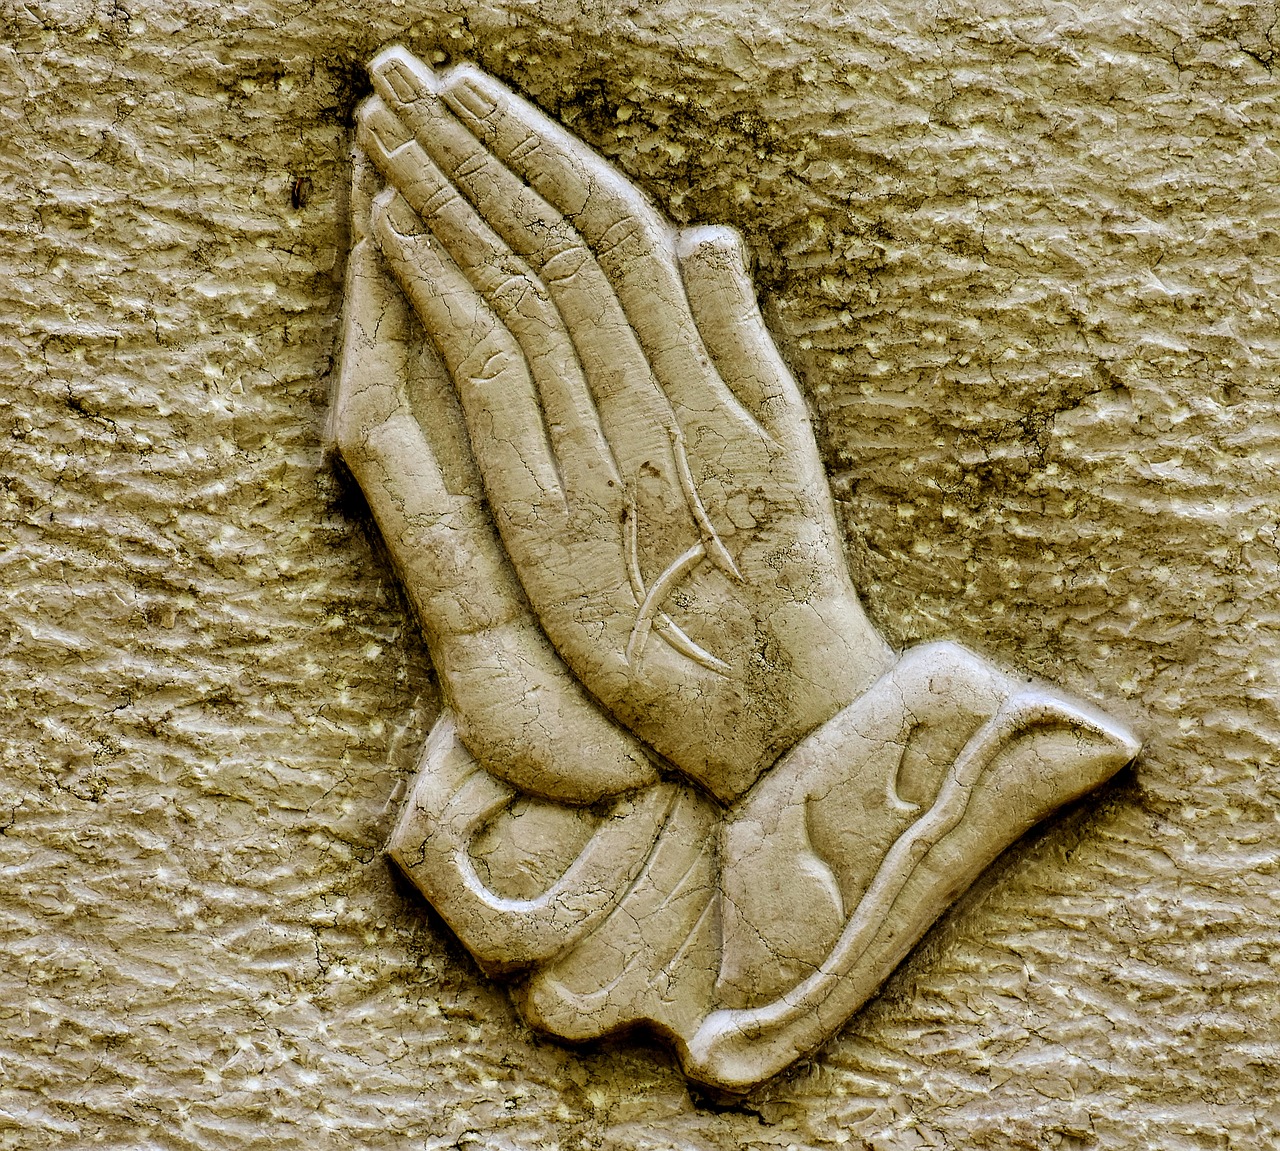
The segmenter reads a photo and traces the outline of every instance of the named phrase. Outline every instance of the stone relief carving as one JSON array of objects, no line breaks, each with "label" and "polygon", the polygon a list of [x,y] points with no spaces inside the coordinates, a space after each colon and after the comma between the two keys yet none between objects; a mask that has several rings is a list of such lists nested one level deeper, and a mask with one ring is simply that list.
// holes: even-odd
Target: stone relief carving
[{"label": "stone relief carving", "polygon": [[869,623],[847,572],[830,494],[802,396],[761,319],[739,236],[725,227],[676,230],[632,183],[580,141],[492,78],[466,65],[439,75],[399,47],[371,63],[375,94],[359,113],[343,356],[330,433],[366,495],[426,635],[445,699],[389,851],[485,969],[506,978],[531,1024],[573,1041],[642,1023],[671,1038],[689,1077],[728,1090],[749,1088],[821,1044],[863,1004],[933,922],[1003,849],[1050,812],[1102,783],[1139,751],[1120,723],[951,643],[925,644],[897,657]]}]

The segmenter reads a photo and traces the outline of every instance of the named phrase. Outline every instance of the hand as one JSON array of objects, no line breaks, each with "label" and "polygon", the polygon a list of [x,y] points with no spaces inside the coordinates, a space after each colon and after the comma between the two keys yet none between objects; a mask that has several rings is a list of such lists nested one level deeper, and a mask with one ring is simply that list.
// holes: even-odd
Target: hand
[{"label": "hand", "polygon": [[860,694],[891,663],[890,651],[870,627],[848,577],[827,485],[801,396],[760,318],[737,235],[725,229],[674,230],[639,191],[600,157],[496,81],[468,67],[438,77],[403,50],[392,49],[372,66],[377,95],[360,113],[359,144],[388,185],[374,203],[370,225],[378,247],[440,353],[460,400],[472,451],[507,554],[542,629],[588,691],[644,742],[726,802],[745,792],[781,753]]},{"label": "hand", "polygon": [[586,694],[555,652],[533,614],[492,525],[450,377],[431,351],[399,290],[388,279],[367,226],[377,177],[358,156],[353,184],[354,247],[348,264],[342,365],[331,411],[330,434],[366,495],[427,638],[447,702],[453,709],[461,738],[489,771],[525,792],[572,804],[586,804],[657,781],[656,770],[637,738],[612,722]]},{"label": "hand", "polygon": [[[365,493],[425,630],[446,699],[391,845],[394,856],[485,966],[523,972],[522,1011],[538,1027],[577,1039],[647,1021],[673,1037],[689,1075],[732,1090],[757,1082],[823,1041],[864,1002],[933,920],[996,854],[1041,818],[1107,779],[1139,750],[1123,725],[948,643],[920,646],[896,661],[866,619],[846,572],[826,481],[801,397],[760,318],[737,234],[723,228],[674,231],[641,192],[592,151],[491,78],[465,66],[438,77],[400,48],[373,62],[376,94],[360,112],[343,356],[331,432]],[[529,841],[544,886],[534,898],[494,890],[479,878],[472,848],[492,831],[510,862]],[[514,789],[553,801],[527,816]],[[672,765],[702,789],[658,777]]]}]

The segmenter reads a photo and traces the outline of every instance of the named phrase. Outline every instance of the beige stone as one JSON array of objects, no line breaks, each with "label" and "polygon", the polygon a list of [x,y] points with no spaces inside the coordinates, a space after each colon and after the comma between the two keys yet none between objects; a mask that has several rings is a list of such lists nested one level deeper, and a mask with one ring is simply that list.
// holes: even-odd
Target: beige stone
[{"label": "beige stone", "polygon": [[[1268,4],[888,5],[859,10],[802,4],[504,5],[66,3],[0,7],[4,508],[0,953],[0,1146],[753,1148],[1256,1148],[1276,1142],[1276,694],[1274,476],[1276,94]],[[536,104],[643,189],[678,229],[727,224],[742,234],[767,325],[809,408],[848,566],[870,622],[895,653],[945,640],[1105,710],[1142,736],[1138,765],[1011,847],[912,950],[882,990],[815,1053],[730,1105],[692,1090],[667,1046],[630,1038],[564,1044],[533,1029],[383,854],[439,708],[436,674],[359,494],[325,456],[324,435],[345,297],[355,108],[370,94],[363,63],[396,41],[438,68],[468,60]],[[521,900],[547,876],[500,824],[474,847],[477,874]],[[531,798],[510,819],[533,830],[565,822],[564,807]],[[745,531],[754,513],[739,500],[725,511]]]}]

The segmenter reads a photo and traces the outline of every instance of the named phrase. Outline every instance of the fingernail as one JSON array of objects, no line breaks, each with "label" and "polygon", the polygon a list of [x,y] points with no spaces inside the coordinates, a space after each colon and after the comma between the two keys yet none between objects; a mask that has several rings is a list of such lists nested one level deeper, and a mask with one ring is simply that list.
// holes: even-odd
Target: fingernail
[{"label": "fingernail", "polygon": [[451,97],[469,113],[479,119],[486,119],[497,109],[497,103],[475,80],[465,74],[451,82],[444,95]]},{"label": "fingernail", "polygon": [[375,58],[369,67],[372,74],[383,79],[401,102],[410,103],[428,94],[430,72],[428,68],[402,48],[397,46],[390,49]]},{"label": "fingernail", "polygon": [[389,155],[412,140],[412,136],[398,118],[384,106],[379,105],[369,109],[365,118],[365,123],[385,152]]}]

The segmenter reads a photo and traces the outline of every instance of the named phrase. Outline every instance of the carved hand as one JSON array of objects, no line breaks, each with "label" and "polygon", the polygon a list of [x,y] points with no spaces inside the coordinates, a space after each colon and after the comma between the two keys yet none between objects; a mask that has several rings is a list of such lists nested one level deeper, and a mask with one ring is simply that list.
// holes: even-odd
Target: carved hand
[{"label": "carved hand", "polygon": [[[896,660],[868,623],[846,572],[827,484],[802,399],[759,314],[737,234],[722,228],[676,231],[638,189],[591,150],[491,78],[464,66],[438,76],[398,47],[371,65],[377,94],[360,111],[342,365],[330,431],[369,500],[427,636],[446,698],[390,850],[482,964],[522,975],[521,1009],[538,1027],[575,1040],[645,1022],[672,1036],[689,1075],[732,1090],[756,1083],[822,1042],[868,997],[947,904],[1010,842],[1049,812],[1100,784],[1139,750],[1133,735],[1112,719],[948,642],[919,646]],[[492,849],[509,861],[533,839],[537,893],[480,876],[478,859]],[[658,775],[659,755],[706,791]]]},{"label": "carved hand", "polygon": [[447,367],[465,418],[466,434],[508,557],[544,633],[582,682],[629,730],[723,800],[733,800],[797,740],[858,696],[891,662],[890,653],[868,623],[846,571],[827,484],[800,393],[761,321],[737,234],[722,228],[676,232],[639,190],[595,153],[492,78],[465,66],[437,76],[406,52],[393,48],[372,66],[377,96],[362,109],[358,142],[388,186],[374,201],[369,227],[383,256]]}]

